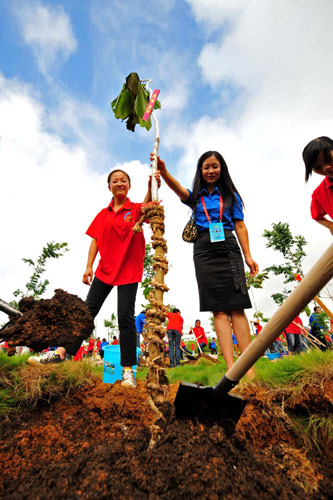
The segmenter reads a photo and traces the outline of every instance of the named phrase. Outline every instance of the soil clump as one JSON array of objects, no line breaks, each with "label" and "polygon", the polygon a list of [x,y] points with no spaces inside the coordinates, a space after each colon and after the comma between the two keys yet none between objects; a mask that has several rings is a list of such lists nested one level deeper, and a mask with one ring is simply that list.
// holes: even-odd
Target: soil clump
[{"label": "soil clump", "polygon": [[36,300],[31,297],[26,297],[20,300],[18,306],[23,315],[19,317],[11,318],[9,323],[0,331],[0,338],[7,341],[10,347],[21,346],[27,346],[38,352],[52,346],[64,345],[69,346],[81,339],[82,341],[87,338],[92,334],[94,327],[93,319],[88,308],[80,298],[61,289],[56,289],[53,298]]},{"label": "soil clump", "polygon": [[[136,390],[123,388],[120,383],[104,384],[97,378],[65,398],[42,405],[38,408],[21,411],[2,425],[2,441],[0,447],[0,499],[96,499],[112,498],[127,499],[136,498],[153,500],[199,498],[208,499],[301,499],[314,500],[332,498],[333,490],[330,481],[333,460],[332,453],[324,457],[313,450],[311,457],[304,449],[304,444],[279,415],[267,394],[252,387],[248,403],[232,437],[226,438],[222,427],[217,423],[209,425],[195,421],[169,419],[159,440],[152,450],[148,450],[155,414],[148,404],[144,381],[138,381]],[[170,387],[171,400],[175,397],[178,385],[173,383]]]},{"label": "soil clump", "polygon": [[219,363],[221,362],[216,358],[213,357],[208,354],[204,353],[201,353],[197,355],[195,359],[193,359],[189,358],[187,362],[189,364],[193,364],[193,365],[197,364],[200,359],[204,359],[214,364]]}]

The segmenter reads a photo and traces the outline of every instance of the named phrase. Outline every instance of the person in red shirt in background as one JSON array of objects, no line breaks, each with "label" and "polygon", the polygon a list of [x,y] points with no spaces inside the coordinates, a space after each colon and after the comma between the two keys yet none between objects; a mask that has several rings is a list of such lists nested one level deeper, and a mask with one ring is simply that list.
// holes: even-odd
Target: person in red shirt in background
[{"label": "person in red shirt in background", "polygon": [[192,354],[194,357],[195,353],[195,346],[193,342],[191,345]]},{"label": "person in red shirt in background", "polygon": [[101,347],[101,341],[99,337],[96,339],[95,350],[96,354],[99,354]]},{"label": "person in red shirt in background", "polygon": [[87,348],[87,355],[88,357],[92,357],[95,344],[95,340],[94,337],[90,337],[89,340]]},{"label": "person in red shirt in background", "polygon": [[307,347],[303,339],[302,330],[298,325],[303,326],[302,319],[298,315],[285,329],[288,346],[288,352],[294,354],[306,351]]},{"label": "person in red shirt in background", "polygon": [[118,338],[115,336],[113,336],[113,340],[111,344],[112,345],[118,345],[119,343]]},{"label": "person in red shirt in background", "polygon": [[[191,351],[187,348],[186,343],[181,340],[180,344],[181,352],[189,355],[192,356],[192,355]],[[182,358],[183,359],[184,359],[183,355]]]},{"label": "person in red shirt in background", "polygon": [[259,321],[257,321],[253,322],[253,323],[256,329],[256,335],[260,335],[259,334],[262,329],[262,327],[259,322]]},{"label": "person in red shirt in background", "polygon": [[80,348],[76,354],[73,359],[75,361],[80,361],[84,358],[82,357],[87,355],[87,351],[85,345],[83,344]]},{"label": "person in red shirt in background", "polygon": [[307,183],[310,175],[314,172],[325,177],[319,186],[315,190],[312,195],[311,210],[311,214],[312,218],[325,227],[327,227],[333,236],[333,221],[326,218],[326,214],[333,220],[333,140],[327,137],[323,136],[311,141],[303,150],[303,159],[305,164],[306,172],[305,178]]},{"label": "person in red shirt in background", "polygon": [[170,364],[170,368],[180,365],[181,352],[180,348],[180,344],[183,326],[184,321],[180,314],[179,309],[175,308],[171,312],[167,312],[166,316],[168,320],[167,329],[167,334],[169,342],[169,350]]},{"label": "person in red shirt in background", "polygon": [[195,336],[199,346],[202,352],[207,345],[207,339],[204,330],[201,326],[201,324],[200,320],[196,320],[195,322],[195,326],[193,329],[191,326],[189,334],[194,333]]}]

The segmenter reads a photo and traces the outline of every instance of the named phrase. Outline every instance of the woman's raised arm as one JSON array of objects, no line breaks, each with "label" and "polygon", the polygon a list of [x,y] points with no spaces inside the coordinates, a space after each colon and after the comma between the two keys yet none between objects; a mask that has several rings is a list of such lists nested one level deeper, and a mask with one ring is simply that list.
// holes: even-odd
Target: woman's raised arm
[{"label": "woman's raised arm", "polygon": [[[162,161],[158,155],[157,158],[157,168],[161,176],[169,187],[171,188],[182,201],[187,201],[189,198],[189,194],[188,190],[181,185],[168,171],[163,160]],[[153,161],[154,155],[152,152],[150,156],[151,161]]]}]

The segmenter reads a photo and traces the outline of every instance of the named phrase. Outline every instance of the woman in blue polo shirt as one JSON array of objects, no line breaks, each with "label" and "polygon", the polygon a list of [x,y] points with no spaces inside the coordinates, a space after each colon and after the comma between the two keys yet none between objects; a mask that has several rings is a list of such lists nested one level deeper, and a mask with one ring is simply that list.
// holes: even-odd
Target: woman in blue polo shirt
[{"label": "woman in blue polo shirt", "polygon": [[[249,267],[251,276],[255,276],[258,272],[258,265],[252,258],[249,247],[248,234],[244,220],[242,199],[237,190],[230,176],[226,163],[221,154],[215,151],[210,151],[205,153],[199,158],[193,182],[192,190],[186,189],[168,172],[163,161],[158,157],[158,170],[166,183],[193,212],[199,235],[195,242],[193,255],[200,300],[200,311],[213,311],[215,328],[228,370],[233,364],[233,352],[232,329],[236,332],[239,347],[242,352],[250,342],[250,332],[249,325],[244,309],[251,308],[251,303],[248,295],[243,262],[239,245],[243,253],[245,261]],[[237,238],[232,231],[236,232]]]}]

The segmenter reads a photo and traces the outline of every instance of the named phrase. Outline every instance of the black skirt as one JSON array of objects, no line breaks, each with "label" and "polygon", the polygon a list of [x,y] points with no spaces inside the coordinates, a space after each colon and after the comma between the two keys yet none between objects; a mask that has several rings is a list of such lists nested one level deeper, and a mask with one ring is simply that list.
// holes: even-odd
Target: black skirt
[{"label": "black skirt", "polygon": [[225,229],[225,241],[212,243],[210,241],[209,231],[205,230],[199,233],[199,237],[194,244],[193,255],[198,286],[200,303],[200,311],[212,311],[216,312],[220,311],[241,310],[252,307],[247,289],[243,261],[237,240],[232,231]]}]

